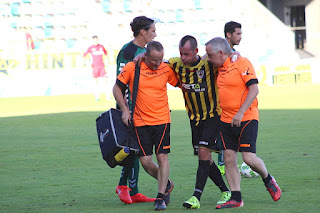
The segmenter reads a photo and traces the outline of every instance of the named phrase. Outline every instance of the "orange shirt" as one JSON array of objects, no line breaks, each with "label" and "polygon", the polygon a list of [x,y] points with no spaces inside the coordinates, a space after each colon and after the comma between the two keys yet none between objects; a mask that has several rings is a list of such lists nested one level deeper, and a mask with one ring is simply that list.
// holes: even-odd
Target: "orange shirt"
[{"label": "orange shirt", "polygon": [[[158,70],[152,70],[148,68],[146,64],[142,61],[140,71],[140,76],[136,102],[136,107],[134,113],[134,126],[158,125],[167,123],[171,123],[167,92],[167,82],[174,86],[178,85],[178,79],[174,71],[165,63],[161,63]],[[129,83],[130,91],[133,91],[133,86],[135,66],[134,62],[128,62],[116,79],[120,81],[125,84]]]},{"label": "orange shirt", "polygon": [[[233,117],[237,113],[244,102],[247,96],[249,90],[248,88],[250,85],[258,83],[258,80],[254,69],[252,65],[249,60],[241,56],[236,62],[232,63],[229,58],[224,62],[223,66],[219,68],[218,75],[217,83],[219,95],[221,110],[222,108],[221,121],[227,123],[231,123]],[[251,119],[259,120],[258,101],[256,97],[255,99],[244,115],[242,121],[253,120]]]}]

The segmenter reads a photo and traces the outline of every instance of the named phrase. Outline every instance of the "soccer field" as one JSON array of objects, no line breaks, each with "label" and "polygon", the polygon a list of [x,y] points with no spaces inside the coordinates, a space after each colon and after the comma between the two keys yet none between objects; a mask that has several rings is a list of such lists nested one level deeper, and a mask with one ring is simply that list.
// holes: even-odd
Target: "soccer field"
[{"label": "soccer field", "polygon": [[[153,212],[153,203],[145,203],[126,205],[120,202],[115,192],[115,188],[118,183],[121,167],[109,168],[101,157],[95,127],[95,119],[102,112],[114,106],[114,102],[103,101],[95,103],[93,95],[74,95],[70,96],[62,96],[0,99],[0,212],[147,212]],[[242,178],[241,184],[244,203],[244,208],[220,210],[226,212],[319,212],[320,205],[318,201],[320,185],[320,138],[320,85],[310,85],[291,87],[260,87],[259,101],[260,109],[260,118],[257,155],[263,159],[269,171],[276,179],[283,192],[281,199],[275,203],[265,188],[260,178]],[[171,212],[185,212],[181,204],[193,194],[197,164],[197,158],[193,156],[190,138],[190,129],[188,119],[184,109],[180,90],[169,90],[170,105],[172,110],[171,152],[169,158],[171,167],[170,178],[176,184],[171,196],[171,202],[166,211]],[[201,200],[201,209],[194,211],[212,212],[218,199],[219,193],[218,189],[209,179]],[[148,196],[157,196],[157,183],[140,167],[139,185],[140,191]],[[214,153],[214,161],[218,157]]]}]

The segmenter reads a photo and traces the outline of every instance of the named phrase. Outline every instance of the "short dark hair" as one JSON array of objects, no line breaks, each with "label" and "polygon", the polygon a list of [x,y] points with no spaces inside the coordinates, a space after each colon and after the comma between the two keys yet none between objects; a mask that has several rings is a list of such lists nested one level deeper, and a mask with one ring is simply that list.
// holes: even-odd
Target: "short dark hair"
[{"label": "short dark hair", "polygon": [[225,37],[226,39],[227,35],[228,32],[232,34],[234,31],[235,33],[235,29],[238,28],[242,29],[241,28],[241,24],[233,21],[229,21],[231,22],[227,22],[224,27],[224,31]]},{"label": "short dark hair", "polygon": [[149,30],[150,26],[154,23],[154,20],[151,19],[146,17],[147,16],[139,16],[135,18],[134,18],[132,22],[130,23],[131,29],[133,32],[133,36],[135,37],[139,35],[140,30],[144,29],[145,30]]},{"label": "short dark hair", "polygon": [[190,45],[192,50],[195,50],[197,47],[197,41],[194,37],[190,35],[187,35],[185,36],[181,39],[179,43],[179,47],[183,47],[187,41],[190,41]]},{"label": "short dark hair", "polygon": [[91,38],[93,39],[97,38],[98,40],[98,36],[96,35],[95,35]]},{"label": "short dark hair", "polygon": [[148,43],[146,49],[146,55],[149,56],[151,51],[154,50],[159,51],[159,52],[164,50],[164,49],[161,43],[157,41],[152,41]]}]

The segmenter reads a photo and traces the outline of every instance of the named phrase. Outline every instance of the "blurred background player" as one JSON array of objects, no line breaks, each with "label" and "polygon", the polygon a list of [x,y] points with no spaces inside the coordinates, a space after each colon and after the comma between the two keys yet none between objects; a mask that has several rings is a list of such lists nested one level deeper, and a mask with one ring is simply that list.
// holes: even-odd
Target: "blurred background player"
[{"label": "blurred background player", "polygon": [[[156,30],[154,20],[151,19],[144,16],[135,17],[130,24],[134,39],[128,43],[123,46],[119,53],[117,57],[117,76],[119,75],[122,69],[128,62],[132,61],[135,56],[146,51],[145,46],[156,37]],[[124,166],[122,170],[118,186],[116,188],[116,192],[122,202],[130,204],[130,203],[145,202],[153,202],[156,198],[149,198],[139,192],[138,187],[139,164],[139,160],[138,156],[135,156],[134,163],[129,166]],[[131,106],[130,91],[127,85],[127,89],[123,92],[123,96],[131,111]],[[129,181],[129,189],[127,185]],[[117,104],[117,108],[120,109],[118,105]]]},{"label": "blurred background player", "polygon": [[242,35],[241,24],[233,21],[229,21],[231,22],[226,23],[224,29],[224,31],[225,37],[229,44],[232,50],[235,51],[234,47],[235,45],[239,45],[242,38]]},{"label": "blurred background player", "polygon": [[[224,27],[224,31],[225,37],[229,44],[233,52],[234,51],[235,51],[234,47],[235,45],[239,45],[242,38],[242,35],[241,24],[233,21],[229,21],[231,22],[227,22]],[[226,174],[225,173],[225,164],[223,160],[223,150],[220,151],[222,152],[218,154],[218,167],[222,175]],[[218,137],[217,141],[220,146],[222,145],[221,139],[222,138]]]},{"label": "blurred background player", "polygon": [[104,46],[98,43],[98,36],[95,35],[92,37],[93,41],[93,45],[89,47],[85,53],[84,53],[83,57],[87,57],[85,56],[90,53],[91,59],[90,59],[92,64],[91,65],[93,70],[92,72],[92,76],[94,79],[95,88],[94,89],[94,93],[96,101],[100,101],[100,93],[101,89],[99,86],[99,78],[101,79],[103,83],[101,86],[106,94],[106,98],[107,100],[111,99],[111,87],[108,86],[107,78],[105,68],[104,59],[103,55],[107,56],[107,52]]},{"label": "blurred background player", "polygon": [[25,27],[23,27],[23,28],[25,34],[26,42],[27,50],[31,50],[35,49],[35,45],[32,38],[31,34],[29,33],[27,28]]}]

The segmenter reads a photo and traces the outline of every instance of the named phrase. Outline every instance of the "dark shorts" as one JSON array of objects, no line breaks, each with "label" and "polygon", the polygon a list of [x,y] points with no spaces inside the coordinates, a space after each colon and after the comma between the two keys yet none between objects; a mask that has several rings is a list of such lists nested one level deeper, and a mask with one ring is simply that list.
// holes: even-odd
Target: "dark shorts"
[{"label": "dark shorts", "polygon": [[165,124],[153,126],[147,126],[135,127],[138,139],[138,142],[140,147],[139,156],[148,156],[153,154],[153,147],[154,145],[154,150],[156,154],[166,154],[170,153],[170,123]]},{"label": "dark shorts", "polygon": [[220,121],[220,117],[218,115],[211,118],[207,118],[209,119],[199,121],[198,125],[196,125],[197,121],[190,120],[191,129],[192,135],[192,143],[194,150],[194,155],[197,155],[199,147],[204,147],[209,149],[212,151],[217,151],[217,145],[216,140],[218,136],[219,132]]},{"label": "dark shorts", "polygon": [[106,77],[106,72],[104,66],[97,66],[93,67],[93,74],[92,72],[93,78],[103,77]]},{"label": "dark shorts", "polygon": [[221,121],[220,127],[220,131],[222,142],[222,149],[230,149],[239,152],[249,152],[256,153],[256,143],[258,131],[258,121],[256,120],[251,120],[242,122],[240,127],[233,126],[232,128],[230,123],[225,123]]}]

